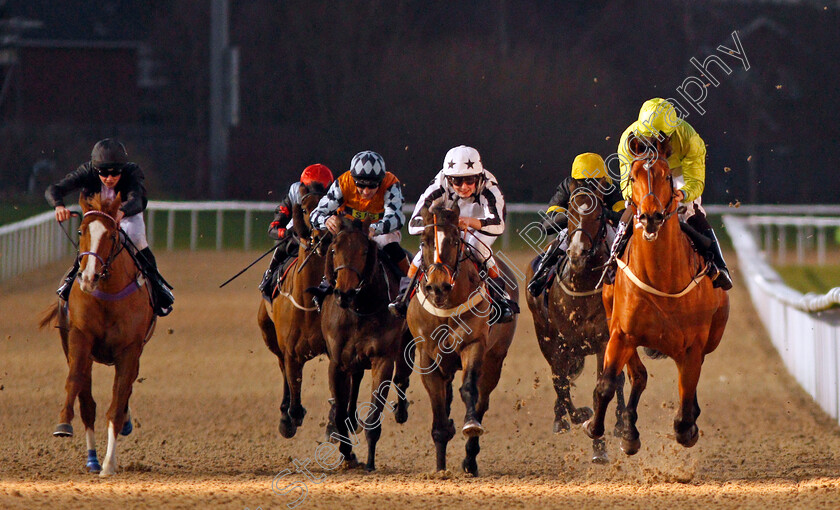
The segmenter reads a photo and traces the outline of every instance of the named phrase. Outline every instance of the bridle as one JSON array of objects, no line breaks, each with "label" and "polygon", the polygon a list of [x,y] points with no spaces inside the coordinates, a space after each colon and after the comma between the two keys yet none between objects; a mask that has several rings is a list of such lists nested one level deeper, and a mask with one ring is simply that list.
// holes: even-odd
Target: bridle
[{"label": "bridle", "polygon": [[580,226],[567,232],[567,239],[571,240],[573,235],[579,231],[589,239],[591,247],[583,252],[584,257],[589,258],[593,256],[601,242],[606,241],[607,229],[607,225],[605,209],[605,205],[602,199],[590,190],[584,187],[576,189],[572,194],[569,201],[571,205],[575,198],[582,195],[586,195],[594,199],[600,207],[600,212],[597,219],[599,223],[599,228],[594,237]]},{"label": "bridle", "polygon": [[[373,268],[367,268],[367,262],[371,248],[370,243],[366,243],[368,247],[364,254],[365,262],[365,267],[361,272],[353,266],[347,264],[343,264],[333,268],[330,277],[330,285],[335,288],[337,278],[339,270],[347,270],[355,273],[358,277],[359,282],[356,287],[347,292],[343,292],[335,290],[336,293],[343,294],[348,297],[356,297],[369,282],[370,277],[373,273]],[[335,247],[330,249],[328,256],[333,258],[335,254]]]},{"label": "bridle", "polygon": [[[667,159],[661,154],[657,152],[656,157],[636,158],[632,161],[644,161],[644,167],[647,173],[648,185],[648,193],[642,197],[642,201],[649,196],[653,196],[657,203],[662,206],[661,200],[656,195],[653,191],[652,177],[650,168],[655,161],[663,161],[668,168],[670,169]],[[677,195],[674,187],[673,176],[669,171],[667,176],[669,183],[669,187],[671,191],[668,203],[662,208],[663,212],[663,223],[672,217],[678,211],[679,205],[677,201],[675,207],[669,211]],[[635,212],[634,217],[634,222],[640,222],[639,206],[632,200],[632,193],[629,199],[629,206],[633,208]],[[629,177],[629,185],[632,187],[635,180],[631,174]]]},{"label": "bridle", "polygon": [[107,259],[103,259],[98,253],[90,251],[81,252],[76,256],[81,266],[81,259],[85,256],[92,256],[100,263],[101,267],[100,271],[94,274],[95,279],[99,280],[103,280],[107,279],[110,270],[110,266],[116,257],[124,248],[123,243],[119,242],[119,221],[110,215],[104,212],[96,210],[91,210],[83,214],[83,222],[85,217],[92,216],[100,216],[109,219],[114,224],[115,230],[115,238]]},{"label": "bridle", "polygon": [[428,282],[428,277],[434,270],[443,270],[446,272],[450,285],[454,287],[460,268],[460,263],[467,258],[461,258],[460,254],[464,252],[464,241],[459,234],[455,236],[457,245],[456,252],[458,254],[454,267],[444,262],[441,257],[439,237],[439,228],[446,227],[453,227],[457,229],[457,226],[447,223],[438,223],[437,214],[433,214],[433,224],[424,225],[423,229],[434,228],[434,237],[435,261],[430,267],[423,269],[423,275],[424,281]]}]

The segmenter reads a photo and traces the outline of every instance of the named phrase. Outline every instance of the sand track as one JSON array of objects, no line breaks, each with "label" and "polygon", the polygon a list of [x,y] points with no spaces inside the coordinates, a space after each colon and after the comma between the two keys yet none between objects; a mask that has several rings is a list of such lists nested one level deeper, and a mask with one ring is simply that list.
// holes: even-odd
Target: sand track
[{"label": "sand track", "polygon": [[[608,437],[609,466],[590,465],[590,443],[579,428],[558,436],[551,433],[554,397],[548,366],[539,352],[527,308],[484,423],[487,430],[478,459],[482,476],[472,479],[459,472],[465,441],[458,435],[448,446],[449,476],[435,475],[428,400],[417,373],[412,378],[410,420],[400,427],[387,415],[378,451],[376,473],[324,471],[313,463],[308,466],[321,483],[307,483],[308,493],[298,508],[364,507],[374,504],[402,507],[453,508],[478,505],[489,508],[574,506],[611,508],[744,507],[828,508],[840,506],[840,428],[816,406],[787,373],[772,348],[742,287],[732,290],[732,316],[720,348],[706,360],[699,387],[701,439],[693,449],[684,449],[673,440],[672,422],[677,398],[674,364],[668,360],[644,360],[651,376],[640,406],[641,452],[629,458],[619,451],[617,438]],[[277,432],[281,388],[278,364],[263,344],[255,322],[257,268],[221,291],[216,286],[254,258],[254,253],[160,253],[161,268],[176,287],[176,312],[161,321],[141,360],[140,378],[131,401],[136,430],[120,442],[120,473],[104,481],[83,472],[85,449],[80,418],[75,418],[76,437],[68,440],[51,437],[63,397],[66,368],[56,331],[37,331],[37,316],[49,304],[62,264],[0,284],[0,478],[0,508],[77,508],[118,504],[123,508],[170,507],[285,508],[295,497],[275,495],[270,486],[276,474],[314,455],[328,410],[325,360],[315,360],[305,367],[303,402],[310,413],[295,439],[285,441]],[[97,401],[98,449],[105,452],[104,415],[109,403],[113,369],[99,366],[94,369],[94,396]],[[591,405],[595,361],[590,361],[574,392],[579,404]],[[458,428],[463,420],[463,406],[456,395],[452,416]],[[368,400],[370,388],[366,381],[360,399]],[[365,458],[364,437],[356,453]],[[306,480],[300,473],[285,480]]]}]

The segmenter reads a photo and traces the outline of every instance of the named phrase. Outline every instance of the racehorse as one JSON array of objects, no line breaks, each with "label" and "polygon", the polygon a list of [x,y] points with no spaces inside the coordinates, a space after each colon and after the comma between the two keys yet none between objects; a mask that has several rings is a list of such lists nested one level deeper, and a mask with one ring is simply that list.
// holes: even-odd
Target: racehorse
[{"label": "racehorse", "polygon": [[[551,369],[556,394],[554,432],[561,433],[570,429],[566,413],[573,424],[581,424],[592,416],[592,409],[586,407],[576,408],[572,402],[570,389],[571,383],[583,370],[585,357],[594,353],[597,357],[598,375],[602,372],[605,350],[609,337],[599,281],[600,271],[608,258],[607,233],[607,221],[601,188],[607,182],[591,183],[581,180],[573,180],[570,185],[571,196],[568,208],[568,242],[567,257],[562,258],[551,286],[545,293],[535,297],[529,292],[526,297],[532,313],[539,346]],[[615,431],[618,436],[623,428],[624,397],[623,392],[624,376],[622,371],[619,375]],[[594,463],[608,463],[604,439],[593,439]],[[533,275],[533,269],[529,266],[529,281]]]},{"label": "racehorse", "polygon": [[605,286],[603,298],[609,323],[610,338],[606,351],[603,371],[594,390],[594,417],[584,424],[585,433],[594,438],[603,436],[605,410],[614,393],[618,374],[626,364],[631,382],[631,392],[627,403],[625,428],[621,448],[629,455],[636,453],[641,444],[636,426],[638,401],[647,383],[647,372],[637,352],[637,347],[648,347],[672,358],[678,366],[680,405],[673,423],[677,441],[687,448],[697,443],[699,433],[696,421],[700,413],[696,391],[703,361],[719,345],[729,314],[729,302],[727,292],[712,287],[712,281],[704,276],[708,269],[681,230],[677,214],[679,203],[667,157],[670,153],[669,139],[631,138],[629,149],[638,157],[631,165],[629,180],[632,187],[633,235],[623,257],[617,259],[618,269],[614,284]]},{"label": "racehorse", "polygon": [[[88,453],[86,466],[89,471],[104,476],[114,475],[117,468],[116,434],[129,435],[133,429],[128,405],[133,384],[139,373],[139,360],[145,344],[152,335],[156,320],[152,307],[149,286],[126,245],[116,218],[121,204],[119,196],[112,201],[102,200],[98,193],[90,197],[79,198],[83,213],[79,233],[79,255],[80,263],[79,284],[73,286],[67,303],[59,302],[48,309],[40,322],[42,329],[57,319],[63,349],[69,366],[69,372],[66,382],[66,399],[60,414],[60,422],[53,434],[58,437],[72,437],[75,399],[79,398],[81,415],[85,428]],[[115,378],[111,404],[107,412],[108,426],[108,443],[104,463],[100,466],[96,453],[94,427],[96,407],[91,391],[92,361],[115,366]]]},{"label": "racehorse", "polygon": [[[399,269],[386,263],[380,255],[378,245],[368,237],[368,225],[343,217],[340,231],[335,235],[326,259],[324,274],[334,289],[325,299],[322,306],[322,327],[330,360],[329,371],[330,388],[334,401],[336,431],[331,439],[340,441],[339,449],[346,467],[354,467],[357,463],[352,448],[353,444],[351,431],[355,431],[359,422],[364,428],[368,446],[367,471],[375,471],[375,449],[381,433],[382,412],[386,405],[393,411],[393,406],[386,400],[392,385],[399,396],[395,415],[397,423],[404,423],[407,419],[408,400],[406,394],[411,368],[401,354],[411,341],[404,319],[395,317],[388,311],[387,306],[395,297],[400,279]],[[356,403],[362,378],[366,369],[371,370],[372,382],[371,400],[362,406],[369,408],[366,417],[358,417]]]},{"label": "racehorse", "polygon": [[[462,433],[467,437],[465,458],[461,465],[465,472],[477,476],[478,470],[476,458],[480,450],[479,437],[485,432],[481,421],[489,405],[489,396],[498,383],[503,362],[513,339],[516,322],[490,324],[499,319],[500,311],[491,303],[488,292],[483,286],[478,264],[470,258],[470,250],[461,237],[458,225],[460,211],[456,203],[449,209],[439,200],[429,208],[422,208],[421,213],[425,228],[421,237],[423,245],[423,273],[416,292],[409,304],[407,319],[416,347],[415,370],[422,374],[423,383],[430,397],[433,412],[432,435],[436,449],[436,467],[438,471],[446,470],[446,446],[455,434],[454,422],[449,418],[453,396],[452,383],[458,369],[463,369],[463,381],[459,392],[467,408]],[[518,299],[516,280],[509,267],[498,259],[499,270],[513,286],[512,299]]]},{"label": "racehorse", "polygon": [[293,228],[300,241],[297,257],[289,267],[279,269],[286,272],[286,276],[275,290],[271,303],[261,298],[257,316],[257,320],[266,346],[277,358],[283,375],[284,387],[279,432],[283,437],[290,438],[296,434],[297,428],[302,425],[306,410],[301,403],[301,387],[303,367],[307,361],[326,352],[326,346],[321,329],[321,315],[311,301],[311,295],[305,290],[317,285],[323,273],[326,250],[330,240],[311,227],[309,215],[326,191],[317,182],[309,186],[301,185],[301,204],[293,206]]}]

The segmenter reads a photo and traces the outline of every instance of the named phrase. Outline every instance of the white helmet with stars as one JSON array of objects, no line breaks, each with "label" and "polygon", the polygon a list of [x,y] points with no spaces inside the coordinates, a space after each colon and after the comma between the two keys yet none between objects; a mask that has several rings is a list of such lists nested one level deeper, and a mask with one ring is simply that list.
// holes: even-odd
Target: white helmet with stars
[{"label": "white helmet with stars", "polygon": [[453,148],[448,151],[445,157],[442,169],[446,177],[481,175],[484,171],[479,152],[474,148],[463,145]]}]

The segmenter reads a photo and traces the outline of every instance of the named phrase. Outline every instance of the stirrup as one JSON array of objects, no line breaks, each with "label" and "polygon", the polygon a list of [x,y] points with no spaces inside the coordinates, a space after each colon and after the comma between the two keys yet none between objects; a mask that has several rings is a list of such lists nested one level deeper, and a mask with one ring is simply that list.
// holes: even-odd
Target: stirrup
[{"label": "stirrup", "polygon": [[712,264],[712,268],[715,274],[710,274],[713,284],[713,288],[720,288],[726,291],[730,290],[733,286],[733,282],[727,268],[719,268],[714,264]]}]

